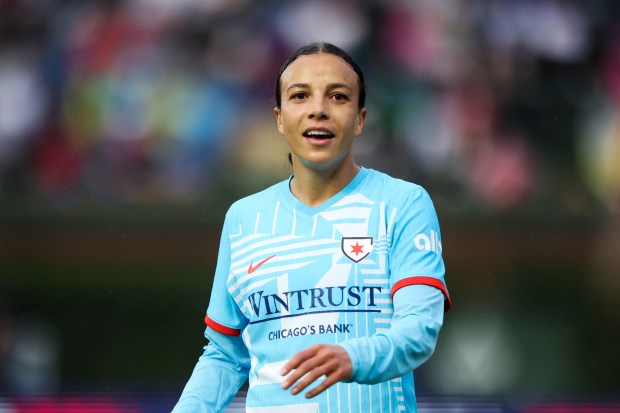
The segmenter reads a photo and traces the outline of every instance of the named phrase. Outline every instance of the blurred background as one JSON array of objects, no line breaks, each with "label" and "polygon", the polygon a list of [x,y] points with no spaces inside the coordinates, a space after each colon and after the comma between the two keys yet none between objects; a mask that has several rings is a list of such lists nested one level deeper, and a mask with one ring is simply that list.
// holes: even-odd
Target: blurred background
[{"label": "blurred background", "polygon": [[620,412],[620,25],[620,3],[610,0],[341,1],[163,0],[0,0],[0,413],[64,411],[149,412],[170,411],[204,346],[203,325],[224,214],[231,202],[289,176],[286,146],[275,129],[273,88],[278,67],[296,48],[310,41],[329,41],[349,51],[364,69],[368,88],[368,117],[364,135],[355,143],[358,163],[423,185],[431,193],[440,219],[448,284],[453,302],[433,358],[415,375],[421,411],[533,412]]}]

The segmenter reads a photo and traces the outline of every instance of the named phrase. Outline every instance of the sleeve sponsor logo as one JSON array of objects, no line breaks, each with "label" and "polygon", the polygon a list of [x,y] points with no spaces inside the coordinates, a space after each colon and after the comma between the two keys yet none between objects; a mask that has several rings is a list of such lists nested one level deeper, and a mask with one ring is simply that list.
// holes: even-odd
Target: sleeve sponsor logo
[{"label": "sleeve sponsor logo", "polygon": [[442,245],[438,233],[432,230],[431,230],[429,235],[423,233],[417,234],[414,238],[414,244],[417,249],[423,251],[431,251],[438,255],[442,255]]}]

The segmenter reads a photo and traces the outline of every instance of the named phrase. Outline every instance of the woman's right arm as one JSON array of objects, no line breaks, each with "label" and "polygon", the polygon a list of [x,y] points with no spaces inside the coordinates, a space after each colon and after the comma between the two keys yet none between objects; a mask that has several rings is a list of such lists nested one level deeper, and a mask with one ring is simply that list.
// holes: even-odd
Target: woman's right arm
[{"label": "woman's right arm", "polygon": [[210,341],[203,354],[199,359],[188,382],[185,387],[178,402],[174,408],[172,413],[218,413],[223,411],[232,400],[249,375],[250,359],[247,349],[240,336],[232,336],[220,333],[207,326],[205,335]]}]

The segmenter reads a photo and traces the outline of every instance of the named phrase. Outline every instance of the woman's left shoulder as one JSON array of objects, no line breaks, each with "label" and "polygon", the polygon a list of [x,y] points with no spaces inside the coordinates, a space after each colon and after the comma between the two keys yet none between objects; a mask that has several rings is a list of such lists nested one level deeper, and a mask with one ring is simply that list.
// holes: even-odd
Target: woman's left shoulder
[{"label": "woman's left shoulder", "polygon": [[416,198],[427,197],[428,193],[424,187],[416,183],[405,180],[401,178],[394,177],[386,173],[372,169],[369,170],[370,178],[375,181],[373,184],[378,184],[382,186],[396,197],[404,201],[409,199]]}]

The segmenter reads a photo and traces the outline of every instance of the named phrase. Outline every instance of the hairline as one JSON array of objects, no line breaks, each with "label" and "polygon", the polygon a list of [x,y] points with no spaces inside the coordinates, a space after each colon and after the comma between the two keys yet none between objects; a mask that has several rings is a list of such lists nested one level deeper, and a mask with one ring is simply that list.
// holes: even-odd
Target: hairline
[{"label": "hairline", "polygon": [[324,42],[318,42],[309,44],[300,48],[284,62],[279,71],[276,81],[276,107],[281,109],[281,97],[282,93],[281,86],[281,79],[283,74],[289,66],[302,56],[309,56],[317,54],[330,54],[338,57],[348,64],[357,76],[358,94],[358,110],[361,111],[365,106],[365,99],[366,95],[365,86],[365,82],[363,72],[359,66],[347,52],[340,48],[330,43]]},{"label": "hairline", "polygon": [[[327,90],[331,90],[339,88],[345,88],[350,90],[353,91],[353,90],[349,84],[340,82],[331,82],[333,83],[329,83],[326,87]],[[290,84],[292,85],[288,86],[285,92],[287,92],[293,88],[297,87],[301,89],[305,89],[310,87],[310,84],[301,82],[297,82],[299,83]]]}]

